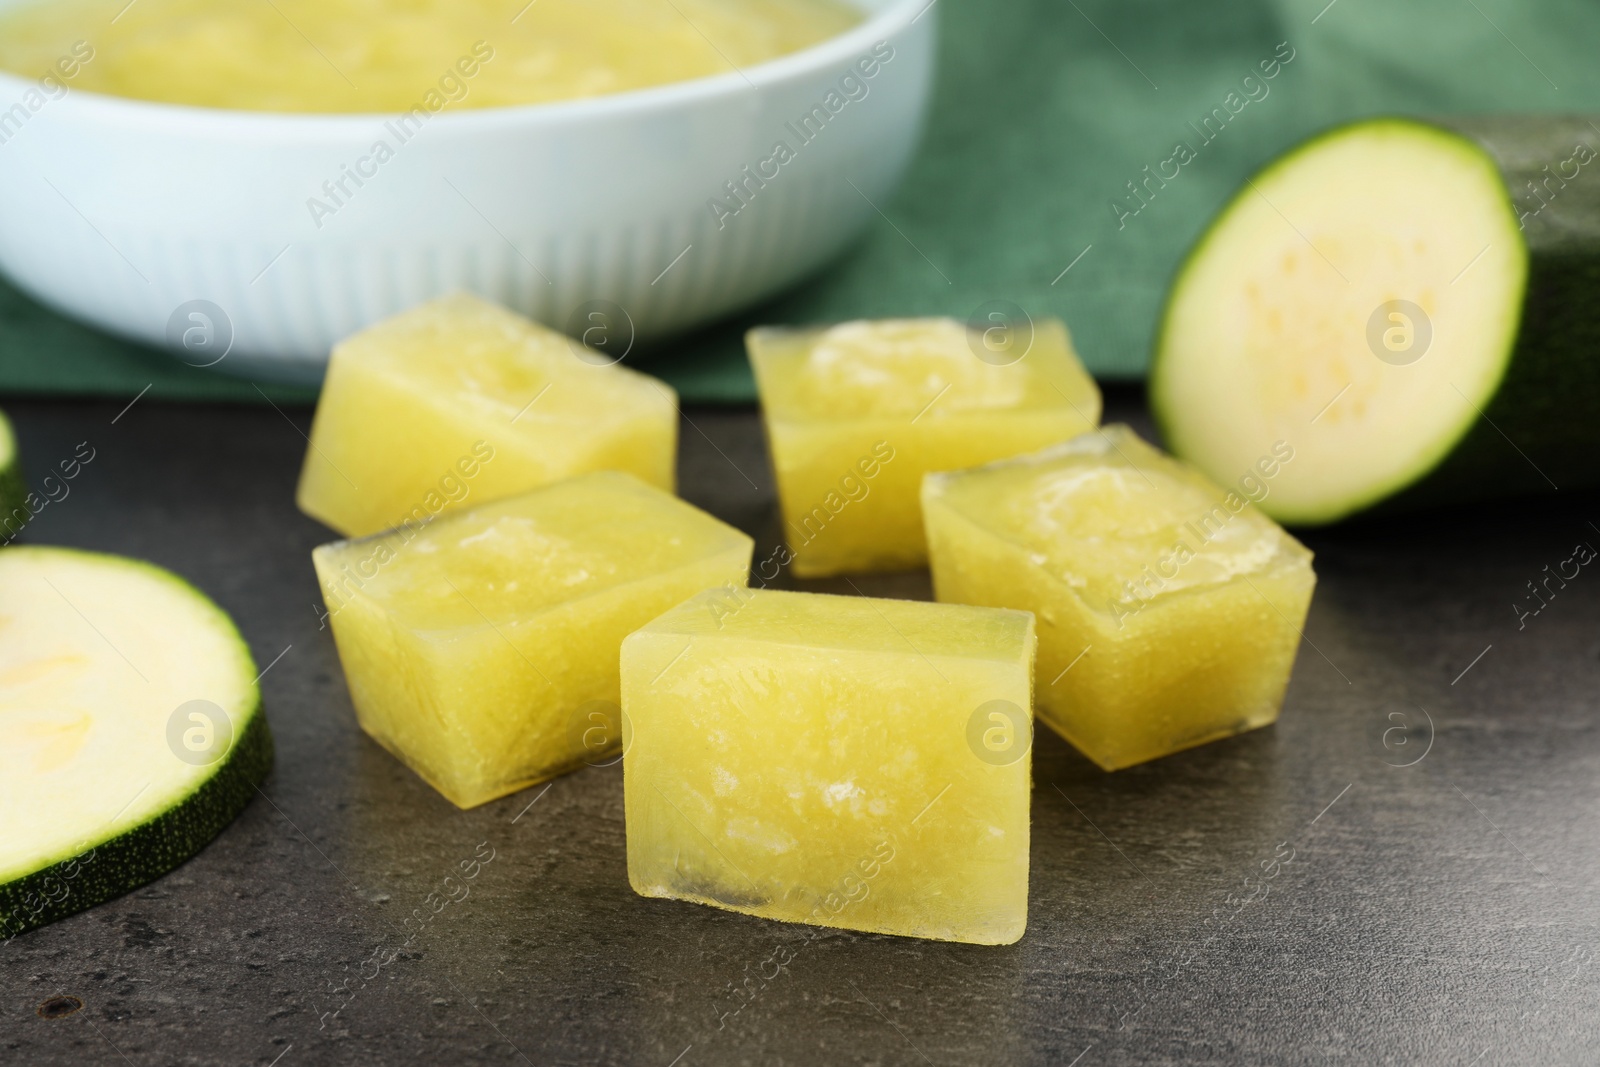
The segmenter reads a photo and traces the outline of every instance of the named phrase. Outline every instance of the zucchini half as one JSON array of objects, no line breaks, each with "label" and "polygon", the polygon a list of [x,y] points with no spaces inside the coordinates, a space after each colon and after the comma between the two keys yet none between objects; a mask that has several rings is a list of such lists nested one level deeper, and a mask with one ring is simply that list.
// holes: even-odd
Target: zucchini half
[{"label": "zucchini half", "polygon": [[[1396,508],[1546,492],[1600,484],[1600,282],[1600,128],[1583,118],[1503,116],[1432,123],[1402,118],[1371,119],[1330,130],[1289,151],[1246,182],[1190,252],[1169,293],[1151,372],[1151,403],[1170,449],[1224,484],[1258,485],[1259,507],[1283,523],[1328,524],[1382,504]],[[1261,464],[1281,441],[1293,452],[1290,462]]]}]

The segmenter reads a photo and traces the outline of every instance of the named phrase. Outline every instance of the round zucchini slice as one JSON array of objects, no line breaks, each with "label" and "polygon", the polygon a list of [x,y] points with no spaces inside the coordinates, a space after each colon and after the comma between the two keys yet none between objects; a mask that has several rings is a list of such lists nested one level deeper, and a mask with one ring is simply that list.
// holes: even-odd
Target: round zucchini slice
[{"label": "round zucchini slice", "polygon": [[1451,127],[1396,117],[1362,121],[1324,133],[1285,154],[1247,182],[1194,247],[1170,290],[1151,374],[1151,402],[1170,449],[1226,485],[1250,475],[1280,441],[1292,450],[1258,503],[1272,517],[1301,526],[1328,523],[1373,507],[1462,501],[1596,484],[1600,470],[1589,458],[1600,437],[1600,308],[1592,294],[1600,274],[1600,180],[1573,177],[1594,159],[1600,136],[1582,119],[1502,117],[1450,120]]},{"label": "round zucchini slice", "polygon": [[9,937],[120,895],[175,868],[200,850],[243,809],[270,768],[273,752],[250,653],[230,618],[200,591],[158,566],[114,556],[45,546],[0,549],[0,937]]}]

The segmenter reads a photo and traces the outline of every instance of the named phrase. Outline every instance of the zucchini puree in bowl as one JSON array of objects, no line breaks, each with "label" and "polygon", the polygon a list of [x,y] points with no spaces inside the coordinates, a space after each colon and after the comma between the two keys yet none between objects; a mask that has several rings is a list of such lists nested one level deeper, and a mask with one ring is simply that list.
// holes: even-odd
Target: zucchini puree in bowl
[{"label": "zucchini puree in bowl", "polygon": [[807,48],[859,24],[862,14],[841,0],[456,0],[136,0],[36,0],[0,8],[0,68],[28,79],[60,79],[71,88],[145,100],[206,107],[278,112],[363,113],[409,111],[429,92],[441,94],[450,108],[484,108],[591,97],[728,72]]}]

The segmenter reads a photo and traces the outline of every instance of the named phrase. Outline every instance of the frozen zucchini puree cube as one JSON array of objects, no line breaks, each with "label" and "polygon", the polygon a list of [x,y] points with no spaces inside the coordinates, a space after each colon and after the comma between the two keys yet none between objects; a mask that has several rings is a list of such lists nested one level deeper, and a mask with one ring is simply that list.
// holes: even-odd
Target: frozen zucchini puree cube
[{"label": "frozen zucchini puree cube", "polygon": [[1063,323],[1052,319],[1038,320],[1029,327],[978,329],[950,318],[850,322],[819,329],[761,328],[748,333],[747,344],[760,395],[794,573],[801,576],[920,567],[927,559],[919,495],[924,472],[971,467],[1066,439],[1098,425],[1102,399],[1076,356]]},{"label": "frozen zucchini puree cube", "polygon": [[752,547],[750,538],[659,489],[622,473],[582,475],[544,488],[368,538],[323,545],[312,553],[355,711],[364,730],[456,805],[469,808],[597,759],[621,744],[618,654],[623,637],[673,605],[708,587],[745,584]]},{"label": "frozen zucchini puree cube", "polygon": [[938,600],[1028,609],[1037,616],[1039,643],[1036,694],[1038,716],[1101,767],[1112,771],[1271,723],[1278,715],[1314,586],[1311,553],[1249,503],[1270,493],[1271,479],[1294,452],[1281,441],[1229,491],[1150,446],[1124,426],[1114,425],[1049,448],[974,470],[929,475],[924,491],[934,586]]},{"label": "frozen zucchini puree cube", "polygon": [[1020,611],[737,588],[705,591],[628,636],[622,649],[623,707],[630,732],[624,768],[628,869],[633,889],[643,896],[681,899],[790,922],[981,944],[1012,944],[1025,929],[1028,878],[1033,618]]},{"label": "frozen zucchini puree cube", "polygon": [[362,536],[460,507],[517,494],[573,475],[607,469],[625,471],[670,492],[674,487],[677,417],[675,392],[655,379],[607,362],[611,357],[480,298],[459,293],[433,301],[368,327],[334,347],[314,421],[296,498],[301,510],[347,536]]}]

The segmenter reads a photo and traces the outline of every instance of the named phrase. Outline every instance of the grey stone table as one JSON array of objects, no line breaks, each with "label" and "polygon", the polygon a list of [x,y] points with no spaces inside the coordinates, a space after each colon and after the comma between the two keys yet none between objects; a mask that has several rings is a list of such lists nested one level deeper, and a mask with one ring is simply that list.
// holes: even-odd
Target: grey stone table
[{"label": "grey stone table", "polygon": [[[1513,606],[1581,540],[1600,545],[1600,509],[1591,498],[1507,504],[1307,535],[1321,579],[1279,725],[1109,776],[1045,731],[1036,740],[1029,931],[1019,944],[998,949],[837,932],[818,939],[770,982],[765,962],[809,930],[632,894],[625,879],[621,767],[589,769],[469,812],[459,812],[358,732],[328,632],[320,629],[309,549],[330,536],[291,504],[309,411],[209,408],[18,402],[11,406],[26,456],[41,470],[87,439],[97,456],[24,537],[148,557],[194,580],[235,616],[265,672],[262,682],[279,761],[261,796],[199,857],[154,884],[0,947],[0,1062],[7,1064],[323,1064],[1061,1064],[1586,1064],[1600,1063],[1600,576],[1584,571],[1521,622]],[[683,494],[758,538],[758,557],[773,546],[778,529],[758,421],[751,411],[690,410],[682,428]],[[461,862],[491,853],[465,899],[432,916],[408,951],[380,967],[401,923]],[[927,596],[925,574],[854,580],[868,594]],[[1145,425],[1139,396],[1113,395],[1110,413]]]}]

